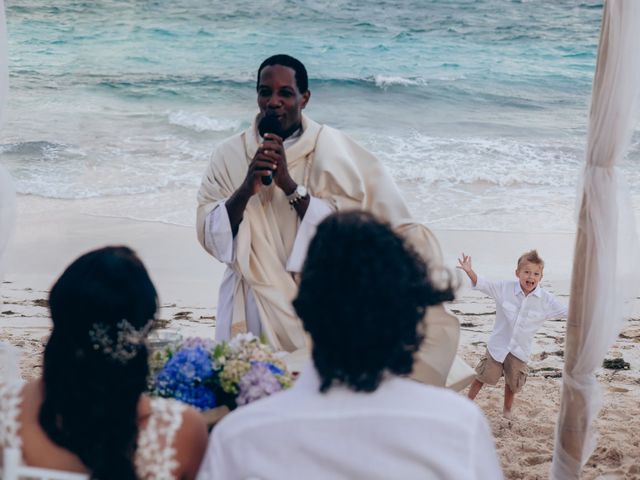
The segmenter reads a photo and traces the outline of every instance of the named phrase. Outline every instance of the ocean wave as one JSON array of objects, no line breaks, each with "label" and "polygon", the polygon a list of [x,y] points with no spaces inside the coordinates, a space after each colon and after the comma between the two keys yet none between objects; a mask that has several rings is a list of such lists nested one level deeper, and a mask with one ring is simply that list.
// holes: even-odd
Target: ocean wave
[{"label": "ocean wave", "polygon": [[4,144],[0,145],[0,154],[12,154],[26,156],[40,156],[44,158],[51,157],[51,155],[67,148],[67,145],[44,141],[28,141],[24,142],[20,142]]},{"label": "ocean wave", "polygon": [[236,120],[215,118],[199,113],[193,113],[182,111],[169,112],[168,119],[170,124],[179,126],[199,132],[211,131],[218,132],[238,130],[243,122]]},{"label": "ocean wave", "polygon": [[112,142],[97,144],[95,137],[89,137],[80,145],[58,144],[44,141],[15,143],[0,145],[3,163],[13,175],[19,193],[62,199],[81,199],[151,193],[167,189],[195,188],[198,184],[209,155],[216,143],[208,140],[199,141],[197,149],[185,139],[183,134],[156,135],[145,137],[132,133],[132,136],[120,136]]},{"label": "ocean wave", "polygon": [[[574,69],[563,74],[553,71],[524,75],[514,75],[502,72],[498,77],[469,73],[453,64],[444,64],[427,76],[384,73],[358,76],[338,75],[310,77],[310,90],[339,89],[351,97],[359,92],[365,94],[372,90],[393,92],[421,99],[441,99],[450,103],[467,105],[471,102],[493,105],[504,105],[526,109],[545,109],[548,99],[570,91],[574,96],[577,90],[586,92],[591,83],[591,76],[588,69],[578,71]],[[205,99],[218,98],[224,91],[241,92],[251,92],[255,90],[255,79],[253,74],[241,73],[237,75],[157,74],[142,74],[136,73],[116,75],[84,74],[61,74],[43,84],[41,75],[32,69],[20,78],[19,90],[45,90],[53,87],[59,90],[93,87],[121,97],[138,99],[166,97],[188,101],[200,102]],[[140,56],[136,61],[147,66],[154,64],[154,59]],[[509,88],[503,88],[502,84],[507,84]]]},{"label": "ocean wave", "polygon": [[581,156],[581,147],[579,143],[537,143],[506,138],[455,138],[433,137],[416,133],[407,137],[388,137],[381,141],[372,137],[369,147],[383,157],[393,176],[399,181],[419,185],[423,188],[450,186],[514,188],[532,186],[549,189],[573,189],[579,172]]},{"label": "ocean wave", "polygon": [[583,2],[578,5],[578,8],[590,9],[593,10],[601,10],[603,7],[603,3],[599,2],[593,3]]},{"label": "ocean wave", "polygon": [[[120,139],[118,144],[109,144],[97,148],[92,144],[73,146],[43,141],[25,142],[0,145],[0,149],[10,170],[14,171],[19,192],[59,198],[86,198],[115,195],[143,194],[166,189],[192,187],[198,184],[203,169],[216,141],[186,141],[184,134],[177,130],[165,136],[142,138],[138,136]],[[538,142],[504,137],[494,138],[472,137],[436,137],[416,132],[401,136],[370,133],[361,142],[379,157],[397,181],[407,185],[419,185],[418,191],[425,193],[431,188],[504,189],[534,188],[540,191],[574,191],[582,161],[583,145],[580,137],[572,141],[546,140]],[[241,122],[230,119],[210,117],[204,114],[179,110],[165,112],[168,123],[197,132],[230,132],[241,127]],[[635,172],[635,163],[624,168],[630,182],[640,180],[640,172]]]},{"label": "ocean wave", "polygon": [[[396,85],[403,86],[422,86],[427,85],[427,81],[421,78],[408,78],[400,76],[374,75],[373,80],[376,86],[381,88],[385,88]],[[363,80],[366,82],[370,80],[366,78]]]},{"label": "ocean wave", "polygon": [[148,33],[154,35],[165,37],[176,37],[179,35],[173,31],[166,28],[137,26],[133,30],[133,34],[142,33]]},{"label": "ocean wave", "polygon": [[79,200],[101,198],[128,196],[157,193],[160,189],[154,186],[147,187],[140,185],[133,187],[119,187],[103,188],[98,190],[94,187],[82,187],[78,185],[57,185],[47,182],[27,182],[16,179],[16,191],[21,194],[32,195],[47,198],[67,200]]},{"label": "ocean wave", "polygon": [[255,88],[255,80],[253,76],[245,75],[225,77],[213,75],[134,74],[126,74],[117,76],[97,75],[72,76],[69,80],[75,84],[92,84],[98,87],[121,93],[128,96],[138,97],[155,96],[159,94],[183,95],[187,97],[190,90],[196,89],[208,92],[212,89],[218,90],[227,87],[240,89]]},{"label": "ocean wave", "polygon": [[[134,89],[166,87],[196,87],[205,86],[218,88],[222,87],[255,88],[255,79],[253,75],[231,76],[227,77],[214,75],[128,75],[119,77],[105,76],[97,78],[87,78],[99,86],[114,89]],[[312,87],[314,84],[340,86],[363,86],[376,87],[384,89],[393,86],[424,86],[428,84],[428,80],[420,77],[409,77],[387,74],[376,74],[360,77],[352,77],[348,76],[340,77],[311,77],[309,81]],[[75,76],[75,80],[81,82],[79,78]]]},{"label": "ocean wave", "polygon": [[[201,168],[195,169],[189,173],[189,178],[178,178],[179,174],[175,172],[168,173],[164,176],[147,174],[141,171],[136,172],[122,164],[119,169],[125,173],[118,176],[115,168],[105,168],[92,172],[88,172],[77,164],[74,169],[70,168],[61,173],[44,169],[39,169],[30,175],[26,175],[21,172],[13,172],[16,189],[18,193],[57,199],[81,199],[114,198],[125,196],[155,194],[165,191],[174,191],[193,190],[197,188],[200,182]],[[84,172],[83,178],[77,178],[77,171]]]},{"label": "ocean wave", "polygon": [[[502,81],[509,84],[511,88],[500,88],[500,82],[495,82],[490,78],[468,77],[466,73],[457,68],[448,67],[434,71],[431,77],[397,75],[381,73],[363,76],[345,76],[313,77],[309,79],[310,89],[351,91],[345,95],[364,94],[372,90],[380,90],[403,94],[416,100],[440,99],[449,103],[467,105],[471,102],[520,108],[530,110],[541,110],[545,108],[547,99],[552,95],[542,96],[535,93],[548,89],[557,97],[562,89],[569,90],[575,94],[577,88],[587,89],[591,81],[588,75],[577,76],[574,70],[571,77],[560,76],[556,73],[522,76],[503,75]],[[225,90],[244,92],[255,91],[255,77],[232,76],[228,77],[211,75],[159,75],[144,77],[140,76],[114,77],[96,79],[98,87],[110,89],[119,95],[137,98],[167,96],[200,101],[218,95]],[[517,85],[535,84],[538,90],[513,88],[514,81]],[[74,82],[82,81],[76,78]]]}]

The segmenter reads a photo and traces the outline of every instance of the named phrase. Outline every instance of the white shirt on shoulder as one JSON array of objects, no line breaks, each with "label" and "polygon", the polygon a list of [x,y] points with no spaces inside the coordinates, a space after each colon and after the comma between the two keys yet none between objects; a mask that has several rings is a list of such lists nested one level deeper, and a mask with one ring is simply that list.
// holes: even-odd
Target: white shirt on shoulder
[{"label": "white shirt on shoulder", "polygon": [[491,281],[479,275],[474,289],[478,290],[494,298],[496,302],[496,317],[493,331],[488,341],[487,348],[492,357],[499,362],[503,362],[508,353],[527,363],[530,356],[533,339],[536,333],[546,320],[567,316],[568,310],[554,295],[546,291],[539,285],[529,295],[525,296],[518,280],[508,281]]},{"label": "white shirt on shoulder", "polygon": [[309,363],[292,388],[235,410],[214,428],[198,479],[326,480],[351,479],[486,479],[499,480],[503,478],[490,429],[481,411],[474,403],[454,392],[395,376],[385,379],[374,393],[357,393],[345,387],[333,387],[326,393],[320,393],[318,373]]}]

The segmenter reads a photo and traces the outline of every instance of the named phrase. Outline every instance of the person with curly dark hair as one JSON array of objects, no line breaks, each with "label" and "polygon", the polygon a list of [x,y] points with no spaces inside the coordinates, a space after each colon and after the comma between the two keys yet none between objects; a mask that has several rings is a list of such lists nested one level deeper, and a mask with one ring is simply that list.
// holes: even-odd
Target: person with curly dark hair
[{"label": "person with curly dark hair", "polygon": [[478,407],[464,397],[450,390],[422,384],[408,378],[425,333],[423,319],[426,309],[453,299],[452,285],[438,286],[424,261],[389,225],[362,210],[329,215],[319,226],[310,246],[302,273],[299,293],[293,304],[311,338],[313,362],[304,368],[293,388],[232,412],[214,430],[199,478],[324,479],[328,478],[405,479],[502,479],[502,474],[488,424]]},{"label": "person with curly dark hair", "polygon": [[[416,353],[424,338],[422,319],[428,306],[452,300],[454,295],[451,287],[439,290],[430,282],[425,264],[413,250],[405,247],[404,241],[390,230],[389,225],[376,221],[371,214],[355,212],[335,216],[321,226],[310,250],[301,278],[299,293],[293,304],[313,342],[312,357],[321,380],[320,391],[325,392],[334,384],[343,384],[356,391],[374,392],[385,374],[410,375]],[[328,319],[339,328],[327,328]]]},{"label": "person with curly dark hair", "polygon": [[92,478],[128,480],[141,479],[189,479],[195,477],[206,446],[207,434],[205,422],[198,412],[174,400],[151,398],[144,394],[149,371],[146,338],[153,325],[158,305],[156,290],[143,264],[132,250],[126,247],[107,247],[84,254],[71,264],[52,287],[49,299],[53,330],[45,348],[42,378],[23,385],[0,383],[0,449],[21,446],[23,460],[27,465],[68,471],[89,473]]}]

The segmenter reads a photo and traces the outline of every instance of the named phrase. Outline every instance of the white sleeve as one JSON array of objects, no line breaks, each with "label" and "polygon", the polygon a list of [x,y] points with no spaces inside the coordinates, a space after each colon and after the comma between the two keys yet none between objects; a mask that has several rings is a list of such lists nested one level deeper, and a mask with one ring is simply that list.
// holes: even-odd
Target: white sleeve
[{"label": "white sleeve", "polygon": [[210,435],[207,449],[205,455],[202,460],[200,466],[199,470],[196,476],[196,480],[211,480],[215,478],[214,468],[217,462],[214,458],[214,454],[212,450],[212,435]]},{"label": "white sleeve", "polygon": [[471,467],[472,478],[479,480],[491,479],[492,480],[502,480],[504,477],[498,458],[493,437],[487,421],[483,414],[479,411],[478,420],[476,424],[475,434],[472,442]]},{"label": "white sleeve", "polygon": [[495,299],[497,299],[501,290],[501,282],[496,282],[489,280],[484,277],[478,275],[476,285],[472,287],[474,290],[478,290],[490,296]]},{"label": "white sleeve", "polygon": [[550,300],[548,306],[548,310],[546,318],[548,319],[561,318],[566,318],[568,315],[568,307],[562,303],[554,296],[550,294]]},{"label": "white sleeve", "polygon": [[226,264],[232,264],[235,258],[235,243],[231,227],[228,213],[225,204],[227,199],[221,200],[205,219],[205,228],[204,241],[207,251],[217,259]]},{"label": "white sleeve", "polygon": [[238,478],[238,472],[233,466],[233,455],[229,454],[231,452],[225,452],[226,448],[219,438],[216,434],[215,428],[210,435],[207,449],[204,458],[203,458],[197,475],[195,480],[208,480],[229,479]]},{"label": "white sleeve", "polygon": [[286,265],[286,270],[290,272],[301,272],[310,242],[314,235],[317,227],[320,222],[329,215],[334,212],[334,209],[327,201],[311,196],[309,205],[297,233],[294,244]]}]

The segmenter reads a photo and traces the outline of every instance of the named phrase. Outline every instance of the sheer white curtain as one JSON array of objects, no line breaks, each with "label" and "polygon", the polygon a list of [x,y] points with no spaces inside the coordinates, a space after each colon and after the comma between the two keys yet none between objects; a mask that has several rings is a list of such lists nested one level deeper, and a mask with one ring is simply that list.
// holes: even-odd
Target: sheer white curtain
[{"label": "sheer white curtain", "polygon": [[4,113],[4,108],[6,103],[6,99],[8,91],[8,64],[7,45],[6,24],[5,19],[4,0],[0,0],[0,122],[2,121],[2,117]]},{"label": "sheer white curtain", "polygon": [[[0,282],[3,276],[3,258],[13,226],[15,211],[15,192],[8,172],[0,164]],[[3,0],[0,0],[0,125],[4,113],[8,89],[8,67],[7,44],[4,4]],[[18,375],[18,365],[17,354],[14,348],[9,345],[0,342],[0,380]]]},{"label": "sheer white curtain", "polygon": [[636,114],[640,89],[640,0],[609,0],[605,3],[590,109],[586,159],[578,222],[565,350],[565,364],[560,415],[558,419],[551,477],[558,480],[579,479],[583,467],[595,448],[596,438],[593,422],[601,407],[602,392],[594,374],[621,329],[630,301],[637,293],[640,280],[639,248],[633,212],[626,182],[616,167],[625,155],[637,118]]},{"label": "sheer white curtain", "polygon": [[[3,273],[2,265],[2,261],[12,229],[14,221],[15,209],[15,193],[11,179],[8,173],[0,163],[0,280]],[[1,126],[6,104],[8,89],[8,66],[7,43],[6,28],[4,6],[4,1],[0,0],[0,126]]]}]

